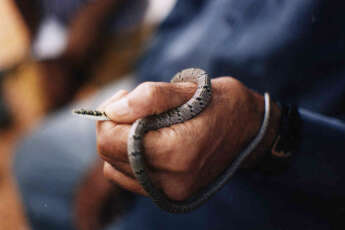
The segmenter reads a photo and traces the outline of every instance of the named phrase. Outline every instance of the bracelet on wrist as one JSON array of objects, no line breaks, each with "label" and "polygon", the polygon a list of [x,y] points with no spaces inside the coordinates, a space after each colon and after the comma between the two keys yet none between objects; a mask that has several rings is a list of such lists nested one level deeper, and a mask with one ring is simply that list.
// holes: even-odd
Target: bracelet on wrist
[{"label": "bracelet on wrist", "polygon": [[258,165],[259,170],[266,173],[277,173],[281,172],[285,170],[289,167],[291,161],[297,149],[299,140],[299,133],[300,121],[298,112],[296,106],[286,105],[280,105],[281,111],[281,116],[279,128],[278,132],[274,140],[271,148],[267,151],[266,151],[265,155]]}]

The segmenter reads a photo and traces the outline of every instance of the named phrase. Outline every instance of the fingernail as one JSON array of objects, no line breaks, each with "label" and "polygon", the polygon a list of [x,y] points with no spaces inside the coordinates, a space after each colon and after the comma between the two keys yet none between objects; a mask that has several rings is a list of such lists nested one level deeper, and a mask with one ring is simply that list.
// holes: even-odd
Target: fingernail
[{"label": "fingernail", "polygon": [[105,109],[105,112],[109,117],[114,118],[119,117],[127,115],[130,111],[127,98],[124,98],[114,103],[109,104]]}]

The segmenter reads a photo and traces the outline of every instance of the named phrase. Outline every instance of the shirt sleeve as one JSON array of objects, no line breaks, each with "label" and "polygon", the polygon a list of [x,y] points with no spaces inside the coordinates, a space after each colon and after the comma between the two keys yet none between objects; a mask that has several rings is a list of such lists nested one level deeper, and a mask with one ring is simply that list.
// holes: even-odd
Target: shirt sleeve
[{"label": "shirt sleeve", "polygon": [[280,174],[276,175],[265,176],[265,179],[284,186],[288,189],[296,190],[308,193],[308,195],[316,196],[327,200],[336,197],[343,197],[345,193],[345,122],[340,120],[319,114],[303,109],[299,109],[301,121],[301,141],[298,149],[294,154],[291,164],[287,170]]}]

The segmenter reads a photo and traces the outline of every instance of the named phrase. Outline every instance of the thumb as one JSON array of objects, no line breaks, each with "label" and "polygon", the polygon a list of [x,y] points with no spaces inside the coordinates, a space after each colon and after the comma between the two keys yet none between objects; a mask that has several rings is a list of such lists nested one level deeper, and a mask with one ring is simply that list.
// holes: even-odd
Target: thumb
[{"label": "thumb", "polygon": [[108,104],[105,109],[105,112],[110,119],[119,123],[131,123],[138,119],[149,115],[162,113],[167,110],[178,106],[184,103],[193,96],[196,86],[195,84],[190,82],[178,83],[150,82],[145,82],[137,87],[131,92],[120,100],[113,103]]}]

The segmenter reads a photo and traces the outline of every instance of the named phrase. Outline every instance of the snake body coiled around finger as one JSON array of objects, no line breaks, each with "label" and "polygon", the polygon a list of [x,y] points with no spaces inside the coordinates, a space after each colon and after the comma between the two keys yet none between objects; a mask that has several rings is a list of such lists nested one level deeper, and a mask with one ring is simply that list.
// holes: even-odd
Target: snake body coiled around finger
[{"label": "snake body coiled around finger", "polygon": [[191,68],[182,71],[178,73],[172,78],[171,82],[195,82],[197,85],[197,89],[192,98],[188,100],[185,104],[160,114],[151,116],[136,120],[131,127],[128,138],[127,147],[129,161],[133,172],[136,178],[155,203],[162,209],[174,213],[181,213],[188,212],[196,208],[208,199],[203,193],[198,199],[189,200],[180,202],[169,200],[162,191],[155,187],[150,177],[144,158],[144,147],[142,141],[146,132],[159,129],[165,127],[184,122],[194,117],[202,111],[209,103],[212,97],[212,88],[210,79],[206,72],[200,69]]},{"label": "snake body coiled around finger", "polygon": [[[171,82],[195,82],[197,85],[197,89],[192,98],[184,104],[180,106],[157,115],[152,115],[135,121],[131,127],[128,138],[127,147],[127,151],[130,164],[133,173],[140,184],[149,195],[157,206],[166,211],[172,213],[184,213],[189,212],[199,207],[204,203],[220,189],[225,185],[248,155],[254,150],[263,137],[267,129],[270,116],[270,102],[269,95],[265,93],[265,111],[264,118],[257,136],[243,149],[231,163],[231,164],[216,180],[200,190],[199,192],[188,199],[183,201],[175,201],[168,198],[163,191],[157,188],[152,181],[150,177],[148,168],[145,161],[145,149],[143,145],[144,135],[149,131],[171,126],[175,124],[181,123],[193,118],[203,111],[211,101],[212,95],[212,88],[210,78],[204,70],[196,68],[189,68],[178,73],[172,78]],[[72,111],[76,114],[86,118],[97,120],[110,120],[107,115],[103,112],[95,110],[86,110],[82,109]]]}]

